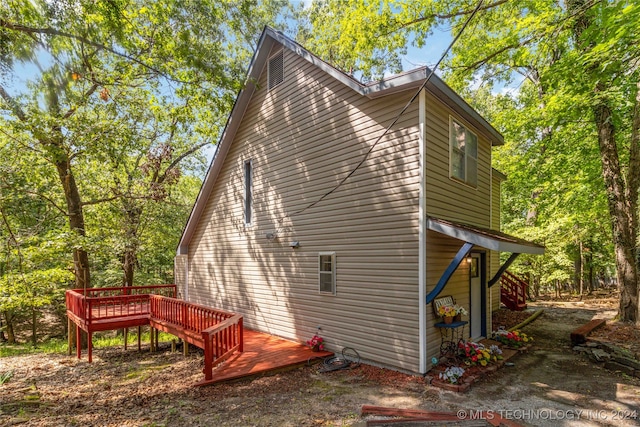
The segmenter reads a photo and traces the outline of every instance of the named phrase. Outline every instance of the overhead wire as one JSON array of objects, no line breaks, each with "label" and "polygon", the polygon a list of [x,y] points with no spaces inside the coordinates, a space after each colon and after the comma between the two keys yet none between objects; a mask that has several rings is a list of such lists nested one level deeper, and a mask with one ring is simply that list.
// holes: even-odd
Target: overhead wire
[{"label": "overhead wire", "polygon": [[298,215],[315,206],[338,189],[366,162],[372,152],[379,143],[389,132],[419,95],[421,91],[425,88],[427,84],[441,63],[448,54],[450,50],[460,37],[470,22],[476,14],[482,5],[484,0],[480,0],[475,8],[464,23],[460,30],[445,50],[420,87],[412,97],[400,111],[393,120],[386,128],[384,132],[375,140],[358,164],[346,175],[330,190],[325,193],[319,198],[296,212],[286,215],[285,218]]}]

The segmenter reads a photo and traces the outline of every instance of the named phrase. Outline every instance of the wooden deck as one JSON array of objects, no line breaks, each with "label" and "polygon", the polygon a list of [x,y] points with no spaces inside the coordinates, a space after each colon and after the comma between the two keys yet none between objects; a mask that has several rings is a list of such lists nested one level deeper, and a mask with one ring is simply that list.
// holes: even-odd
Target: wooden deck
[{"label": "wooden deck", "polygon": [[[121,287],[74,289],[66,290],[65,294],[68,323],[68,328],[70,332],[74,323],[76,327],[76,345],[77,357],[81,359],[81,330],[86,331],[88,338],[88,360],[92,362],[92,336],[93,332],[119,329],[149,324],[150,295],[165,295],[175,297],[177,293],[177,288],[175,284],[159,285],[132,287]],[[73,344],[71,333],[68,333],[68,350],[70,355]]]},{"label": "wooden deck", "polygon": [[[152,327],[150,347],[153,352],[158,334],[153,329],[168,332],[205,350],[205,379],[195,385],[202,386],[264,373],[306,363],[311,360],[328,356],[331,352],[313,352],[309,347],[266,334],[243,328],[243,319],[241,315],[187,302],[170,297],[176,294],[176,285],[157,285],[144,287],[102,288],[66,290],[67,313],[70,330],[75,323],[77,357],[81,359],[80,331],[84,330],[88,336],[87,358],[92,362],[92,336],[93,332],[147,325]],[[70,333],[69,354],[73,345]],[[138,346],[140,349],[140,334],[138,334]]]},{"label": "wooden deck", "polygon": [[224,363],[214,370],[212,380],[198,382],[196,386],[210,385],[222,382],[235,380],[240,378],[254,376],[284,369],[290,367],[304,364],[312,360],[332,355],[333,353],[324,351],[320,352],[314,352],[307,346],[293,342],[261,332],[244,329],[244,352],[235,354]]}]

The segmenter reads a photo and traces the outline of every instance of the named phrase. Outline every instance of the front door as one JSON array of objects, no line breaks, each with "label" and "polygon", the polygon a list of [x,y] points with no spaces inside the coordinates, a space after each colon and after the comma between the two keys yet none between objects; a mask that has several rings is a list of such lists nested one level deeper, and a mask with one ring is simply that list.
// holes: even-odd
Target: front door
[{"label": "front door", "polygon": [[482,279],[482,258],[480,253],[472,253],[470,260],[470,308],[469,312],[470,318],[470,335],[473,340],[479,338],[483,335],[482,326],[482,319],[484,312],[482,293],[483,292]]}]

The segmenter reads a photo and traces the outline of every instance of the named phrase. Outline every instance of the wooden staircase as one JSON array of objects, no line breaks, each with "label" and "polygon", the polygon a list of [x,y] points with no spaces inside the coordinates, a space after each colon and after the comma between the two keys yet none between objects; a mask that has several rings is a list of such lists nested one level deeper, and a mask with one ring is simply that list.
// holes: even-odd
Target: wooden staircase
[{"label": "wooden staircase", "polygon": [[505,305],[509,309],[515,311],[521,311],[527,308],[526,301],[526,295],[529,284],[517,276],[506,270],[500,278],[501,290],[501,303]]}]

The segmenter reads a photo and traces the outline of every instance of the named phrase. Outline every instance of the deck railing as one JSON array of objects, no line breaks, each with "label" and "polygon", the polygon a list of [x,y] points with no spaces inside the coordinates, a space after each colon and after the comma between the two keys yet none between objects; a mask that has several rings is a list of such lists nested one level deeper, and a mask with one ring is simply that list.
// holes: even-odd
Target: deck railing
[{"label": "deck railing", "polygon": [[169,322],[185,329],[195,332],[200,333],[209,327],[214,326],[236,315],[233,313],[173,298],[169,298],[157,295],[150,296],[151,312],[154,318],[163,321]]},{"label": "deck railing", "polygon": [[163,284],[161,285],[133,286],[117,287],[90,288],[82,289],[84,288],[72,289],[72,291],[88,297],[102,297],[126,295],[142,295],[155,294],[175,298],[177,294],[177,288],[175,284]]},{"label": "deck railing", "polygon": [[221,363],[237,351],[241,353],[244,351],[243,344],[243,319],[242,315],[237,314],[215,326],[213,326],[203,331],[202,334],[205,344],[205,365],[203,371],[205,375],[205,380],[211,380],[213,366]]},{"label": "deck railing", "polygon": [[99,297],[87,298],[87,316],[90,321],[99,320],[104,320],[126,316],[149,315],[149,295],[121,295],[110,297]]},{"label": "deck railing", "polygon": [[92,288],[67,290],[65,295],[67,311],[84,323],[90,324],[94,321],[120,317],[149,314],[149,295],[157,294],[175,297],[177,293],[176,285],[156,285],[154,286],[124,287],[116,288]]},{"label": "deck railing", "polygon": [[[128,324],[148,324],[174,334],[190,342],[205,349],[205,364],[204,368],[205,380],[211,380],[213,367],[225,360],[237,351],[243,352],[243,317],[237,314],[175,299],[176,285],[160,285],[136,287],[75,289],[66,291],[66,299],[67,313],[70,320],[76,323],[76,327],[88,331],[90,343],[92,331],[112,329],[124,327]],[[79,359],[81,355],[79,340],[76,345]],[[91,344],[89,344],[88,353],[91,362]],[[153,350],[153,333],[151,346]]]},{"label": "deck railing", "polygon": [[205,357],[205,364],[204,368],[205,380],[212,380],[212,371],[214,364],[218,364],[230,357],[235,351],[243,352],[243,317],[237,314],[175,299],[154,295],[150,295],[150,316],[154,319],[173,324],[186,331],[201,334],[204,343]]}]

